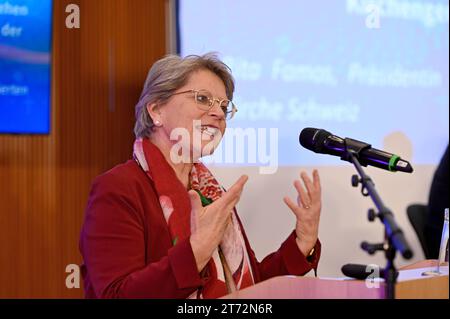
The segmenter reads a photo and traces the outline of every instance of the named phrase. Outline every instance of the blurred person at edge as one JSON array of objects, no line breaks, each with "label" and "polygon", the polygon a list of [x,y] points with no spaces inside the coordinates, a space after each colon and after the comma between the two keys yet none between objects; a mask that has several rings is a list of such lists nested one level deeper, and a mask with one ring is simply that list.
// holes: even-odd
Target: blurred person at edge
[{"label": "blurred person at edge", "polygon": [[434,173],[430,189],[427,210],[424,233],[425,239],[429,254],[431,259],[438,259],[444,222],[444,214],[445,208],[449,208],[450,202],[449,193],[450,189],[449,184],[449,147],[447,143],[445,151]]}]

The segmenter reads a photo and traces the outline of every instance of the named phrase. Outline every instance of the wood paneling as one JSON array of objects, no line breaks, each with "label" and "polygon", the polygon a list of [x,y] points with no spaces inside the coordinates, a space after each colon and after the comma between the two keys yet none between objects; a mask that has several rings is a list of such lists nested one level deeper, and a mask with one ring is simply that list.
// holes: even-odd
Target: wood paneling
[{"label": "wood paneling", "polygon": [[[52,101],[51,134],[38,136],[28,135],[0,135],[0,298],[71,298],[83,296],[82,289],[67,289],[65,285],[65,265],[82,263],[78,248],[79,234],[91,181],[98,174],[131,157],[134,120],[134,108],[140,93],[148,69],[154,61],[165,54],[165,23],[164,0],[55,0],[53,12]],[[81,20],[81,29],[69,29],[65,28],[66,6],[71,3],[79,4]]]}]

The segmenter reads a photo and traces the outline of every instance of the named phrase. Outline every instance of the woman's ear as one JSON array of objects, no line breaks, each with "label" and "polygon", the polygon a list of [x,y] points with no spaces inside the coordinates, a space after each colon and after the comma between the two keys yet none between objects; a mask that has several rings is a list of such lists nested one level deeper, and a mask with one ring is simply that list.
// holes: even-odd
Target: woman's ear
[{"label": "woman's ear", "polygon": [[146,106],[147,111],[155,126],[162,126],[161,117],[161,113],[157,103],[148,103]]}]

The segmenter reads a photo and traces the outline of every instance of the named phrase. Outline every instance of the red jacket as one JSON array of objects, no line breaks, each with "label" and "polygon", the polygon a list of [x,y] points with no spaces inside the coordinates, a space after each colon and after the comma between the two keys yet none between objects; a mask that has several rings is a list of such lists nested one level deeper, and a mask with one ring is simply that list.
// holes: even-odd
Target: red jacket
[{"label": "red jacket", "polygon": [[[189,240],[182,241],[173,246],[167,225],[152,182],[133,159],[117,166],[94,180],[87,207],[80,237],[80,250],[85,263],[81,266],[86,298],[186,298],[208,281],[208,277],[200,277]],[[248,251],[255,282],[259,282],[274,276],[285,275],[303,275],[312,269],[316,270],[320,254],[321,244],[317,242],[312,260],[308,261],[298,248],[294,230],[277,251],[267,256],[262,262],[258,262],[245,234],[244,237]]]}]

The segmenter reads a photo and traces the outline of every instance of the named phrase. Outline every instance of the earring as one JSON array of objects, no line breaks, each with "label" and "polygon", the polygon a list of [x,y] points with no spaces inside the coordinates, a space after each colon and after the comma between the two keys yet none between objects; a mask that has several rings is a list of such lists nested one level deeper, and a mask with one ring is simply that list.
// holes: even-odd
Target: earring
[{"label": "earring", "polygon": [[154,123],[157,127],[161,126],[161,122],[157,120],[157,121],[154,122]]}]

